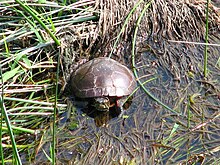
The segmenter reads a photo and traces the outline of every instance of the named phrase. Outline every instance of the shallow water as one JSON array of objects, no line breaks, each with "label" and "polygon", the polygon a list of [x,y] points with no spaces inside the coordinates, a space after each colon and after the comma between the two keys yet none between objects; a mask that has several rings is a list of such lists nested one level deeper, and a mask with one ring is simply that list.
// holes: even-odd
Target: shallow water
[{"label": "shallow water", "polygon": [[[58,135],[58,154],[57,158],[62,162],[78,164],[110,164],[115,161],[117,163],[134,162],[137,164],[166,164],[167,162],[174,163],[184,162],[187,158],[189,160],[199,157],[199,161],[213,162],[219,156],[219,152],[214,152],[212,156],[207,152],[218,146],[220,132],[218,119],[215,118],[219,111],[219,99],[216,95],[216,90],[206,86],[208,83],[203,83],[200,74],[195,72],[193,78],[187,77],[187,71],[181,73],[185,75],[180,75],[180,79],[175,79],[174,75],[164,67],[160,67],[160,61],[154,55],[148,52],[141,55],[141,59],[140,68],[138,72],[140,76],[146,76],[141,79],[142,82],[151,78],[157,78],[144,86],[162,102],[175,110],[180,115],[177,115],[164,108],[146,94],[141,88],[135,93],[132,104],[124,113],[122,117],[111,118],[104,126],[98,127],[94,119],[86,114],[79,108],[73,111],[69,121],[65,122],[65,127],[60,128]],[[212,78],[218,82],[220,78],[216,68],[212,68],[213,72]],[[189,97],[195,94],[200,94],[194,98],[194,103],[189,103]],[[219,83],[216,84],[214,88],[219,89]],[[205,123],[204,127],[200,126],[203,120]],[[72,128],[71,122],[75,124]]]}]

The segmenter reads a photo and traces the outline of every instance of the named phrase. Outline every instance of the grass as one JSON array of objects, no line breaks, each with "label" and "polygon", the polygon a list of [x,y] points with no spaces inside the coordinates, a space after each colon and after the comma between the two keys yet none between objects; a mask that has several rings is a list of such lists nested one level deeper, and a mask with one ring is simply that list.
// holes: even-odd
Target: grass
[{"label": "grass", "polygon": [[[33,3],[28,5],[18,0],[15,1],[23,8],[18,8],[18,4],[6,1],[2,2],[1,11],[5,5],[7,11],[13,13],[11,18],[6,15],[1,21],[6,20],[9,25],[7,31],[2,31],[1,36],[1,44],[4,45],[1,56],[5,59],[1,62],[1,67],[5,70],[2,74],[2,94],[1,103],[2,115],[4,115],[4,120],[1,120],[2,124],[2,132],[1,137],[5,136],[8,131],[12,142],[12,147],[4,145],[3,146],[2,150],[7,150],[10,154],[10,148],[13,148],[13,157],[5,157],[5,162],[2,154],[2,164],[8,161],[15,162],[17,164],[21,164],[21,160],[18,152],[21,152],[19,145],[16,145],[15,140],[15,136],[18,142],[18,135],[32,134],[36,136],[42,132],[39,129],[42,123],[53,116],[53,132],[52,159],[54,165],[55,163],[55,151],[56,121],[57,111],[59,108],[59,113],[62,112],[62,107],[65,108],[65,104],[57,104],[58,98],[59,60],[56,62],[53,61],[56,54],[51,55],[46,49],[55,42],[60,47],[60,42],[53,33],[57,31],[54,27],[64,26],[66,24],[83,22],[87,20],[91,20],[96,17],[91,16],[76,14],[73,19],[69,20],[69,15],[62,15],[62,22],[56,22],[60,18],[55,16],[65,12],[71,9],[75,9],[74,5],[66,8],[62,5],[54,4],[50,7],[48,2],[41,4],[35,4]],[[25,38],[31,37],[35,45],[30,44],[26,46],[14,43],[21,39],[21,41],[25,43]],[[37,76],[48,76],[44,73],[56,67],[58,68],[57,72],[54,71],[51,76],[55,76],[55,79],[46,77],[41,79]],[[22,149],[34,148],[37,145],[33,143],[28,145],[24,145]],[[80,14],[80,8],[86,5],[77,3],[76,2]],[[56,59],[60,59],[58,52]],[[41,5],[37,9],[35,5]],[[16,132],[17,137],[12,133]],[[50,36],[54,41],[50,40]],[[16,123],[15,126],[11,123]],[[14,45],[7,45],[10,43]],[[49,54],[47,57],[45,53]],[[53,83],[57,84],[55,87]]]},{"label": "grass", "polygon": [[[201,163],[216,164],[220,163],[219,154],[219,128],[218,124],[219,116],[219,58],[210,53],[208,58],[208,52],[219,52],[219,36],[212,36],[212,30],[211,26],[215,27],[214,12],[211,7],[206,9],[206,22],[201,22],[190,15],[190,9],[184,19],[190,18],[183,24],[182,19],[180,14],[170,22],[157,19],[163,10],[164,19],[169,14],[170,6],[163,1],[152,0],[147,3],[141,0],[134,4],[130,3],[125,12],[122,3],[115,6],[109,1],[105,3],[85,0],[72,2],[40,1],[36,2],[15,0],[15,1],[2,1],[0,7],[0,29],[0,46],[1,93],[0,97],[1,117],[0,142],[1,164],[9,163],[18,164],[34,162],[38,163],[47,162],[54,164],[70,162],[80,164],[95,162],[106,164],[114,163],[135,164],[145,163],[154,164],[170,164],[174,163],[191,164]],[[124,119],[111,119],[107,128],[96,128],[92,119],[76,109],[71,112],[70,122],[63,123],[67,109],[75,108],[68,105],[66,99],[62,97],[63,88],[67,82],[71,66],[84,58],[94,57],[93,53],[101,56],[105,53],[115,59],[119,51],[121,59],[131,58],[133,69],[140,86],[133,100],[133,106]],[[191,29],[195,28],[193,23],[205,25],[206,30],[203,35],[200,29],[195,29],[195,40],[204,36],[205,49],[200,41],[192,42],[189,35],[184,36],[185,30],[172,27],[179,25],[183,26],[188,23]],[[185,62],[174,63],[180,58],[176,56],[176,51],[179,47],[190,50],[184,55],[189,58]],[[201,1],[198,8],[192,4],[188,4],[198,13],[205,8]],[[150,18],[153,23],[160,22],[164,27],[162,34],[158,24],[148,23]],[[201,59],[198,53],[193,52],[201,49],[205,54]],[[157,33],[156,37],[151,35],[149,24]],[[165,42],[167,54],[159,51]],[[190,76],[184,74],[185,66],[189,67]],[[120,48],[124,43],[127,51],[124,55]],[[145,54],[137,49],[144,43]],[[178,88],[174,85],[176,81],[181,81]],[[180,75],[180,79],[174,80],[175,74]],[[175,6],[177,12],[181,3]],[[152,41],[147,39],[146,35],[152,37]],[[165,73],[172,76],[165,79]],[[166,34],[166,41],[163,37],[156,38]],[[173,32],[170,39],[170,33],[169,29]],[[185,56],[180,56],[183,62]],[[207,21],[210,16],[212,21]],[[142,33],[146,38],[141,38]],[[188,60],[192,63],[188,66]],[[164,9],[159,10],[162,5]]]},{"label": "grass", "polygon": [[134,34],[134,38],[132,44],[133,42],[132,47],[132,61],[134,73],[135,77],[136,77],[139,84],[148,96],[150,97],[165,108],[170,111],[174,113],[175,114],[180,114],[168,106],[166,105],[157,98],[152,94],[145,88],[143,83],[138,79],[139,75],[138,77],[136,66],[135,68],[135,45],[137,41],[136,41],[138,29],[143,16],[144,16],[144,15],[146,11],[149,7],[151,4],[151,0],[150,2],[146,4],[137,21],[137,23]]},{"label": "grass", "polygon": [[[209,10],[208,6],[210,2],[208,1],[210,0],[207,0],[206,15],[206,29],[205,38],[205,42],[208,43],[208,29],[209,31],[208,25],[209,11]],[[207,65],[208,57],[208,45],[205,46],[204,59],[204,77],[207,77],[207,67],[208,63]]]}]

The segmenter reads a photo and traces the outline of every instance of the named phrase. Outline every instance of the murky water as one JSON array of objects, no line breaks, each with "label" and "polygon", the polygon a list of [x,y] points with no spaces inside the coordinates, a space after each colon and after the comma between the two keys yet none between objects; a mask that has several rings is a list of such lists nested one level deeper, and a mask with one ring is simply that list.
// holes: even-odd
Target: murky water
[{"label": "murky water", "polygon": [[[202,83],[201,74],[195,71],[193,79],[187,75],[188,69],[181,71],[178,77],[165,68],[170,66],[162,67],[160,59],[155,57],[155,54],[147,52],[141,54],[138,72],[142,82],[153,78],[157,78],[144,85],[148,90],[162,102],[176,111],[180,115],[177,115],[164,108],[155,101],[150,98],[141,88],[135,93],[132,104],[124,113],[120,118],[116,117],[103,116],[108,120],[104,126],[98,126],[94,118],[85,114],[80,108],[75,110],[70,117],[70,121],[66,122],[64,127],[58,131],[58,155],[57,157],[60,162],[71,162],[75,164],[109,164],[115,161],[117,165],[120,161],[124,163],[133,161],[137,164],[161,164],[179,162],[188,159],[192,156],[192,160],[198,157],[201,163],[204,159],[208,162],[213,162],[214,160],[206,149],[211,150],[218,146],[220,133],[218,126],[219,122],[215,117],[219,112],[219,100],[216,89],[219,89],[219,84],[213,81],[220,82],[220,77],[218,73],[218,68],[212,68],[212,78],[213,88],[206,83]],[[189,98],[195,94],[200,94],[194,98],[194,103],[189,103]],[[204,128],[200,127],[203,120],[206,124]],[[180,62],[185,65],[173,67],[184,67],[190,65]],[[219,155],[219,151],[214,153],[216,159]],[[211,59],[211,63],[217,60]],[[204,154],[203,157],[199,154]],[[218,57],[214,55],[212,57]],[[211,123],[210,119],[213,119]],[[204,120],[202,117],[204,115]]]}]

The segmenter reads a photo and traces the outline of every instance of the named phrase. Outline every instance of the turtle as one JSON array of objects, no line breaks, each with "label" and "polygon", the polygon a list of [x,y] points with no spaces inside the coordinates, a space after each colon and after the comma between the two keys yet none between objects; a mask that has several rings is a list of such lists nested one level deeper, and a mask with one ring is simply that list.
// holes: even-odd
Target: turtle
[{"label": "turtle", "polygon": [[92,102],[92,106],[96,108],[99,111],[109,111],[109,108],[115,106],[122,109],[123,104],[127,98],[127,96],[131,94],[137,86],[135,78],[132,71],[125,66],[115,60],[108,57],[99,57],[91,60],[83,64],[71,74],[70,78],[71,88],[71,92],[73,92],[74,96],[78,98],[84,99],[88,99]]}]

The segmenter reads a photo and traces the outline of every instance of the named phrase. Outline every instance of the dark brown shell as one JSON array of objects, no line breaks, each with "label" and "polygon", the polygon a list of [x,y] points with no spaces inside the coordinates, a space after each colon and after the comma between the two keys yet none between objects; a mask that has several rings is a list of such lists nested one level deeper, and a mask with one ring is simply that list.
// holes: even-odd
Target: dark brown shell
[{"label": "dark brown shell", "polygon": [[136,86],[136,82],[135,78],[133,74],[127,67],[112,59],[105,57],[99,57],[101,58],[96,58],[84,64],[77,69],[71,76],[71,84],[74,95],[80,98],[102,97],[105,96],[115,96],[117,97],[126,96],[132,93]]}]

